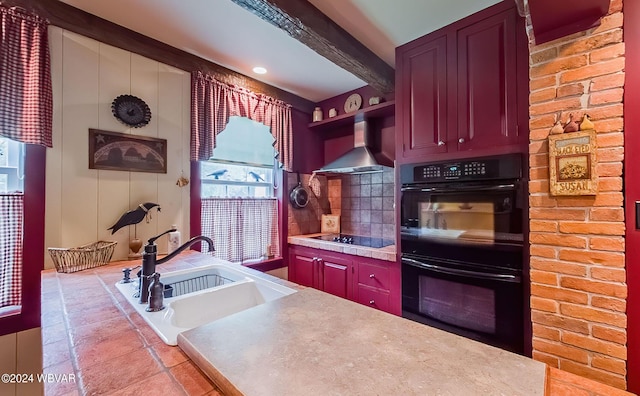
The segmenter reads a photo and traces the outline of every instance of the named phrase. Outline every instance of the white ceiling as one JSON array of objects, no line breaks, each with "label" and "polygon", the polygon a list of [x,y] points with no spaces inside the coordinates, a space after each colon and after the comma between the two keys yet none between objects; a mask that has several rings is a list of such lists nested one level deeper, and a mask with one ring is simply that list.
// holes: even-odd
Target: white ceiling
[{"label": "white ceiling", "polygon": [[[60,0],[70,5],[243,74],[316,102],[365,85],[363,81],[314,52],[285,33],[229,0]],[[396,47],[496,3],[501,0],[310,0],[310,2],[393,67]],[[256,75],[251,69],[258,65],[266,67],[269,72],[264,75]]]}]

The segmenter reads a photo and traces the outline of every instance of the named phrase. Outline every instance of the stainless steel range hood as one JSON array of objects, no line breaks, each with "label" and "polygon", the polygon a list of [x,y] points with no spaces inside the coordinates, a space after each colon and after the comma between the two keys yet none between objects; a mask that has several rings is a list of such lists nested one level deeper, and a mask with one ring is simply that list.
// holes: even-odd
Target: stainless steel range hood
[{"label": "stainless steel range hood", "polygon": [[355,121],[354,130],[354,148],[342,156],[313,173],[347,173],[354,174],[382,172],[386,167],[393,167],[393,161],[382,154],[374,154],[371,149],[372,145],[372,141],[371,132],[368,127],[367,120]]}]

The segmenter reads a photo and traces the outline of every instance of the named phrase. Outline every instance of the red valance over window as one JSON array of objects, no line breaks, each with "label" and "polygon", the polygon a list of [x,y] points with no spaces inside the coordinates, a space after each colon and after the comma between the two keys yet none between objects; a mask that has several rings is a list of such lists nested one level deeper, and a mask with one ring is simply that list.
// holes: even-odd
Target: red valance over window
[{"label": "red valance over window", "polygon": [[292,171],[292,128],[291,105],[265,95],[257,94],[242,88],[229,85],[219,81],[198,71],[192,74],[192,111],[191,134],[191,160],[207,160],[212,156],[216,143],[216,137],[226,126],[230,116],[239,116],[246,117],[269,127],[275,139],[274,145],[280,162],[285,170]]},{"label": "red valance over window", "polygon": [[42,145],[52,147],[52,120],[53,104],[47,28],[48,23],[39,17],[16,8],[7,8],[0,5],[1,30],[0,45],[0,135],[20,142]]}]

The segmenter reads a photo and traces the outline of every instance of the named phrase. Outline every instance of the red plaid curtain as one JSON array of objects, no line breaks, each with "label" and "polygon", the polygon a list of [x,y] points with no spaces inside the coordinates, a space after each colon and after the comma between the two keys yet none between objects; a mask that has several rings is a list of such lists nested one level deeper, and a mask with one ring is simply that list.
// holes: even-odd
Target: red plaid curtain
[{"label": "red plaid curtain", "polygon": [[[267,251],[269,255],[279,256],[279,238],[277,222],[277,199],[223,198],[203,198],[201,217],[202,234],[213,239],[215,251],[215,257],[233,262],[240,262],[263,257]],[[204,252],[207,246],[203,245]]]},{"label": "red plaid curtain", "polygon": [[21,305],[22,260],[23,236],[23,194],[0,194],[0,308]]},{"label": "red plaid curtain", "polygon": [[292,129],[291,106],[284,102],[265,95],[257,94],[242,88],[229,85],[216,80],[210,76],[205,76],[199,71],[192,74],[191,160],[208,160],[213,154],[213,150],[216,146],[216,137],[226,126],[230,116],[243,116],[268,126],[275,140],[274,145],[281,163],[286,171],[292,171]]},{"label": "red plaid curtain", "polygon": [[16,8],[7,8],[0,5],[1,30],[0,41],[0,135],[20,142],[43,145],[52,148],[52,120],[53,104],[47,27],[48,23],[39,17]]}]

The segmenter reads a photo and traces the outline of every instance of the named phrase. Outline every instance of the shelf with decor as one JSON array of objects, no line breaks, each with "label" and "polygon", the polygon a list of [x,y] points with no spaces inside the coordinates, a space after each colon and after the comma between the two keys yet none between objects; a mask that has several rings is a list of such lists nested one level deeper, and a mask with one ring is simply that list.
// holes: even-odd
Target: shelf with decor
[{"label": "shelf with decor", "polygon": [[319,131],[337,128],[353,124],[356,120],[387,117],[395,115],[395,101],[389,101],[378,104],[369,106],[354,112],[341,114],[331,118],[326,118],[321,121],[313,122],[308,124],[309,129]]}]

